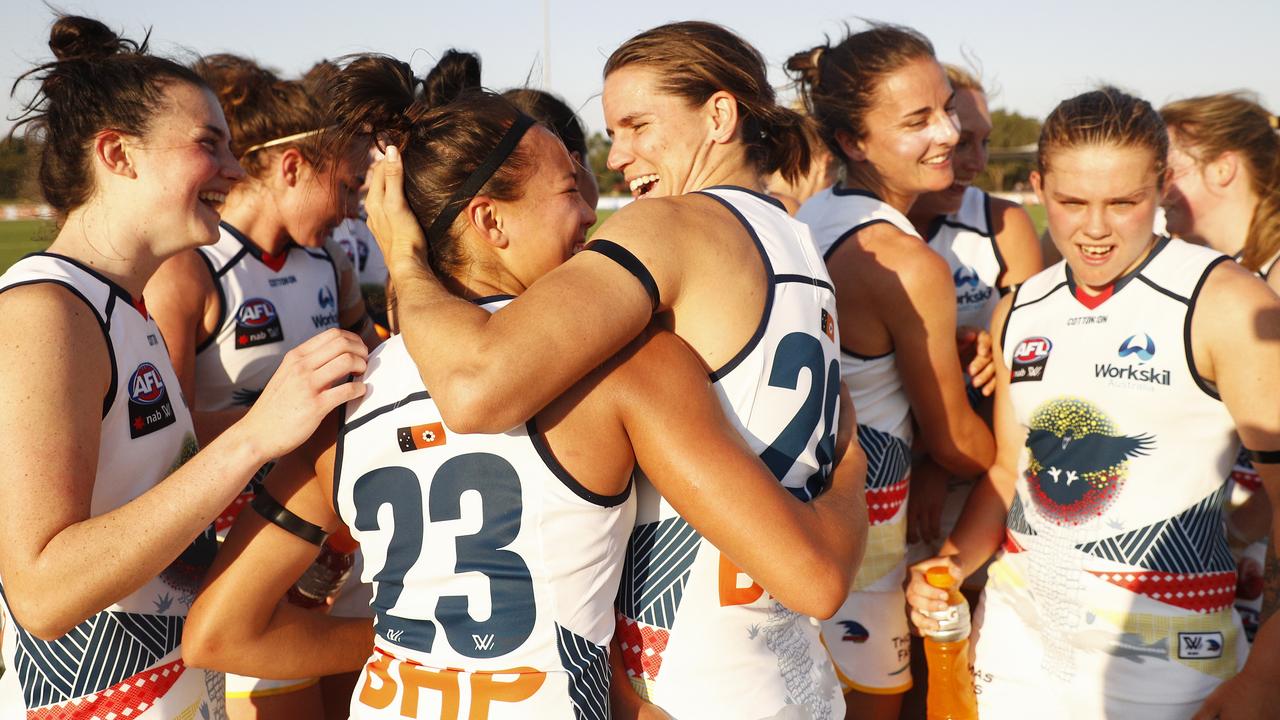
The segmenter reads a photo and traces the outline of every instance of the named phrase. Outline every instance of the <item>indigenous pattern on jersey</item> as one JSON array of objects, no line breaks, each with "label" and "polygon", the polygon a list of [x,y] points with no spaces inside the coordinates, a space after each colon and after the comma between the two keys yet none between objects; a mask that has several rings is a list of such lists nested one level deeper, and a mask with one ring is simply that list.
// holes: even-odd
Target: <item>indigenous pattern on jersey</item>
[{"label": "indigenous pattern on jersey", "polygon": [[[910,406],[897,368],[894,351],[875,357],[861,355],[843,347],[840,358],[843,378],[850,390],[858,421],[857,434],[868,461],[866,489],[869,527],[865,556],[845,604],[833,617],[822,623],[824,640],[832,654],[847,689],[900,692],[910,688],[909,635],[901,586],[905,576],[906,516],[912,437]],[[813,196],[796,215],[810,226],[818,251],[828,260],[846,240],[859,231],[876,224],[887,223],[912,236],[920,237],[905,216],[869,192],[833,186]]]},{"label": "indigenous pattern on jersey", "polygon": [[977,187],[969,186],[964,191],[961,206],[957,212],[937,218],[929,228],[927,239],[929,246],[947,261],[955,287],[957,306],[957,325],[989,329],[992,315],[1000,297],[999,287],[1007,268],[996,241],[992,220],[991,197]]},{"label": "indigenous pattern on jersey", "polygon": [[1011,399],[1017,422],[1027,430],[1005,548],[992,567],[984,601],[985,617],[977,645],[977,665],[995,678],[985,692],[999,694],[1002,684],[1062,684],[1078,694],[1099,694],[1135,702],[1182,703],[1203,699],[1223,680],[1235,674],[1247,650],[1238,616],[1231,608],[1237,579],[1221,519],[1226,477],[1238,450],[1232,420],[1213,388],[1197,374],[1189,342],[1191,317],[1201,285],[1223,255],[1176,240],[1161,239],[1141,266],[1114,284],[1107,295],[1092,298],[1077,289],[1068,267],[1062,262],[1028,280],[1018,291],[1001,343],[1011,382]]},{"label": "indigenous pattern on jersey", "polygon": [[[618,632],[627,674],[638,692],[676,718],[771,717],[842,718],[843,703],[831,663],[821,646],[816,622],[783,607],[688,525],[646,480],[639,483],[639,507],[618,597]],[[838,417],[839,367],[834,295],[828,275],[804,225],[790,218],[777,201],[740,188],[720,187],[703,190],[736,216],[754,239],[766,270],[768,287],[762,318],[755,334],[736,356],[710,376],[730,420],[789,492],[808,501],[824,489],[830,472]]]},{"label": "indigenous pattern on jersey", "polygon": [[198,347],[195,366],[196,411],[214,411],[253,405],[287,351],[327,328],[339,326],[339,287],[334,264],[327,251],[289,244],[281,255],[269,256],[229,225],[223,222],[218,243],[197,249],[209,268],[219,295],[220,317],[216,331]]},{"label": "indigenous pattern on jersey", "polygon": [[364,552],[363,581],[374,583],[375,647],[351,702],[352,718],[486,718],[501,720],[539,717],[607,719],[610,667],[607,650],[614,628],[612,606],[635,506],[630,488],[615,497],[598,496],[577,482],[558,462],[532,422],[503,434],[458,434],[444,424],[399,336],[383,344],[370,355],[366,396],[350,404],[338,442],[335,476],[335,506]]},{"label": "indigenous pattern on jersey", "polygon": [[[187,667],[181,661],[180,642],[185,616],[216,549],[211,526],[157,577],[53,641],[40,640],[20,626],[9,612],[7,597],[2,608],[4,674],[0,679],[0,717],[48,720],[67,718],[113,717],[158,720],[181,717],[223,718],[222,674]],[[100,324],[112,365],[111,385],[102,401],[102,425],[89,515],[101,516],[137,498],[181,466],[197,449],[191,419],[160,333],[140,300],[136,304],[124,289],[76,261],[49,253],[39,253],[20,260],[0,278],[0,291],[37,283],[53,283],[68,289],[89,306]]]}]

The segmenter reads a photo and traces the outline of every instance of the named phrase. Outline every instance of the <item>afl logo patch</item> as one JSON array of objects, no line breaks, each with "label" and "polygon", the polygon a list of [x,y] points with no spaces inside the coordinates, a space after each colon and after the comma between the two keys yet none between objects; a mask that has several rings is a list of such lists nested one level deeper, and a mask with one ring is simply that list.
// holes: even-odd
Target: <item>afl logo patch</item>
[{"label": "afl logo patch", "polygon": [[1011,382],[1034,381],[1042,380],[1049,356],[1053,346],[1048,338],[1039,336],[1022,339],[1015,348],[1012,358]]},{"label": "afl logo patch", "polygon": [[243,302],[235,313],[236,325],[236,350],[283,341],[283,334],[277,312],[272,302],[262,298],[250,298]]},{"label": "afl logo patch", "polygon": [[151,362],[142,362],[130,376],[127,386],[129,398],[128,403],[130,438],[136,439],[173,424],[177,420],[160,371]]}]

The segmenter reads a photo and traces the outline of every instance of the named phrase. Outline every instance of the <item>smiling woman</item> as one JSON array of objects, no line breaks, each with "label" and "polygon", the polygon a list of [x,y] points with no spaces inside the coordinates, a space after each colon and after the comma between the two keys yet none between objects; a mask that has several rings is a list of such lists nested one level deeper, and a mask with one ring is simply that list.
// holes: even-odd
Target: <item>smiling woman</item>
[{"label": "smiling woman", "polygon": [[253,410],[198,456],[191,418],[163,343],[140,295],[155,267],[172,255],[217,240],[219,215],[210,200],[225,194],[244,174],[229,150],[226,121],[210,89],[189,69],[146,53],[146,46],[119,38],[99,21],[67,16],[54,22],[49,44],[57,59],[29,72],[41,85],[22,122],[42,140],[41,189],[64,220],[48,251],[23,258],[0,277],[0,361],[7,367],[39,367],[39,373],[6,373],[0,380],[5,403],[0,410],[0,506],[25,509],[0,516],[0,578],[2,582],[4,675],[0,680],[0,716],[116,714],[150,720],[196,712],[218,717],[222,707],[220,674],[184,666],[179,641],[187,609],[214,552],[211,522],[262,463],[299,445],[333,407],[364,392],[358,383],[339,382],[349,373],[362,371],[364,350],[353,336],[334,331],[291,352]]},{"label": "smiling woman", "polygon": [[[813,195],[796,215],[809,224],[832,278],[838,303],[842,377],[849,386],[860,421],[859,437],[872,460],[867,503],[885,509],[870,516],[873,554],[866,559],[844,606],[822,626],[826,642],[841,673],[850,718],[896,718],[903,693],[911,687],[909,660],[901,651],[909,640],[901,588],[905,573],[906,497],[909,491],[914,423],[920,430],[920,447],[953,476],[973,476],[987,467],[994,453],[992,435],[968,403],[956,341],[956,285],[946,261],[927,246],[904,215],[920,194],[947,190],[954,182],[952,160],[958,139],[952,88],[927,39],[907,27],[875,25],[832,46],[822,45],[793,56],[787,63],[830,149],[844,162],[846,181]],[[843,642],[847,623],[870,623],[883,630],[864,643]]]},{"label": "smiling woman", "polygon": [[[405,344],[448,425],[463,431],[499,432],[523,422],[642,332],[652,320],[675,331],[695,351],[751,449],[767,458],[775,477],[796,497],[813,499],[832,472],[840,390],[834,295],[808,230],[763,192],[763,174],[779,168],[791,176],[808,168],[802,117],[777,105],[759,52],[723,26],[688,21],[654,28],[626,41],[606,62],[603,98],[606,123],[614,140],[609,161],[642,197],[617,212],[600,227],[586,249],[537,281],[508,305],[490,314],[456,299],[423,268],[433,250],[400,194],[402,169],[393,154],[373,175],[367,206],[400,296]],[[793,712],[796,703],[816,717],[842,712],[835,676],[813,625],[752,582],[714,544],[690,531],[677,498],[648,504],[638,514],[629,564],[634,568],[619,608],[631,647],[615,698],[633,713],[640,701],[629,685],[672,714],[683,717],[756,716]],[[787,598],[810,614],[828,614],[846,593],[826,575]],[[645,610],[645,598],[671,590],[658,579],[663,558],[678,558],[683,595],[659,618]],[[764,569],[776,579],[806,565],[781,555],[768,558]],[[834,558],[860,543],[861,522],[851,534],[832,536]],[[663,657],[661,675],[643,658]],[[798,382],[801,368],[818,382]],[[654,549],[646,538],[666,538]]]},{"label": "smiling woman", "polygon": [[[206,443],[247,411],[287,352],[328,328],[342,327],[361,333],[370,348],[379,342],[365,311],[353,266],[345,252],[326,240],[338,221],[355,214],[368,158],[367,137],[336,146],[327,140],[326,85],[321,81],[308,88],[298,81],[282,79],[243,57],[215,54],[199,61],[195,69],[213,88],[228,119],[230,142],[248,176],[229,191],[201,194],[221,209],[218,243],[179,254],[163,265],[147,286],[153,312],[172,357],[182,390],[193,408],[197,437]],[[317,716],[319,691],[314,680],[275,682],[228,676],[228,710],[232,719]],[[251,499],[257,477],[217,521],[221,536]]]}]

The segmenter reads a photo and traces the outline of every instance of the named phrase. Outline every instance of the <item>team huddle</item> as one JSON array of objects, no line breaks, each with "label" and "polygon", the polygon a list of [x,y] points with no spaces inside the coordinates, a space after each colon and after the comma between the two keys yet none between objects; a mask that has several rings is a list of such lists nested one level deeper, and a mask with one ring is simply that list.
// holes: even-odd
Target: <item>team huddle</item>
[{"label": "team huddle", "polygon": [[[1030,182],[1048,217],[1044,243],[1023,206],[977,189],[993,124],[980,80],[937,59],[931,42],[910,28],[880,23],[796,53],[784,64],[804,107],[780,106],[758,50],[715,23],[679,21],[637,34],[611,53],[602,72],[610,168],[622,174],[635,200],[596,226],[597,190],[581,120],[550,92],[483,89],[479,57],[450,50],[423,80],[403,61],[377,53],[346,57],[289,80],[238,55],[207,55],[189,66],[156,56],[93,19],[62,15],[49,36],[55,59],[27,73],[39,87],[19,123],[42,143],[39,185],[60,216],[56,240],[0,275],[0,362],[41,372],[0,378],[0,504],[19,509],[0,518],[1,717],[36,719],[523,718],[907,718],[924,677],[911,661],[950,597],[924,577],[944,571],[976,597],[971,663],[981,718],[1263,718],[1280,702],[1280,626],[1258,614],[1280,468],[1280,122],[1245,94],[1226,94],[1153,105],[1110,86],[1062,101],[1045,120]],[[329,587],[308,580],[355,563]]]}]

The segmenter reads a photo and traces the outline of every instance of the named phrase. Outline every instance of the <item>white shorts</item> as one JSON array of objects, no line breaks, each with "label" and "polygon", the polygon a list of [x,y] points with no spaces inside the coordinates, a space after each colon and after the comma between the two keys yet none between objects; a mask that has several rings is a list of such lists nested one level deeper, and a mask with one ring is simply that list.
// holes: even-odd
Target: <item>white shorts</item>
[{"label": "white shorts", "polygon": [[855,691],[871,694],[904,694],[912,685],[910,665],[910,637],[903,590],[898,588],[879,592],[860,591],[851,593],[842,606],[831,619],[821,622],[822,639],[831,657],[844,692]]}]

